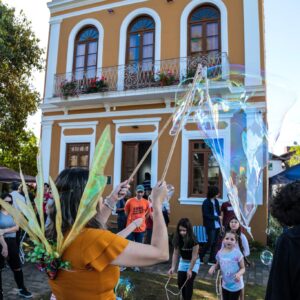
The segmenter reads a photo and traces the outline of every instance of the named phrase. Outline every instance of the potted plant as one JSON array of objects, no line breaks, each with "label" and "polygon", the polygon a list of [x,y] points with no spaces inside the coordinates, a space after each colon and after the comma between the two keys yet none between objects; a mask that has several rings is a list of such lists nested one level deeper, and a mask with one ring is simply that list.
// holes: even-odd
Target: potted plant
[{"label": "potted plant", "polygon": [[86,93],[90,93],[103,92],[108,90],[108,85],[106,82],[107,79],[103,76],[102,77],[96,78],[92,78],[87,85],[85,91]]},{"label": "potted plant", "polygon": [[157,73],[159,80],[161,86],[168,86],[174,84],[175,80],[176,80],[173,72],[169,70],[165,71],[161,71]]},{"label": "potted plant", "polygon": [[66,99],[70,96],[78,96],[78,91],[77,82],[75,80],[67,81],[69,80],[65,80],[61,83],[60,88],[61,96],[65,99]]}]

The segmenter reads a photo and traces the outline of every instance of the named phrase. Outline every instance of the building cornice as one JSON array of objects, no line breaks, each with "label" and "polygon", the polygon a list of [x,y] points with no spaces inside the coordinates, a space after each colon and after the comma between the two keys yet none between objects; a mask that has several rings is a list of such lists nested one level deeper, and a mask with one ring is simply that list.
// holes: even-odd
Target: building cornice
[{"label": "building cornice", "polygon": [[[70,0],[63,0],[61,1],[56,1],[48,3],[48,7],[51,14],[58,13],[80,7],[83,9],[71,12],[51,17],[50,22],[54,21],[58,19],[64,19],[91,13],[109,9],[139,3],[146,2],[149,0],[125,0],[112,3],[105,4],[106,0],[86,0],[82,1]],[[93,4],[97,4],[98,3],[101,5],[89,8],[84,8],[85,6]]]}]

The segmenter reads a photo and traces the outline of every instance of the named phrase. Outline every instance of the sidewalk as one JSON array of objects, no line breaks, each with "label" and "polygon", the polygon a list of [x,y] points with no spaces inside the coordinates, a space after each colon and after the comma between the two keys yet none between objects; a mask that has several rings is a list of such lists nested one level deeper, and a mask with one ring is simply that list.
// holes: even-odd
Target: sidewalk
[{"label": "sidewalk", "polygon": [[[33,295],[33,299],[40,300],[49,300],[50,294],[50,289],[48,285],[48,279],[45,274],[38,271],[33,264],[25,264],[23,268],[25,284],[28,289]],[[267,285],[267,283],[269,272],[269,268],[265,266],[259,261],[254,261],[249,269],[248,267],[244,278],[246,283],[251,284],[255,284],[265,286]],[[15,284],[12,273],[10,269],[6,269],[2,271],[2,275],[4,295],[4,300],[10,300],[25,299],[18,296],[18,291]],[[166,274],[170,266],[170,262],[149,267],[141,268],[141,277],[143,272],[161,274]],[[208,270],[210,266],[204,264],[200,268],[198,278],[206,280],[212,280],[212,277],[208,275]]]}]

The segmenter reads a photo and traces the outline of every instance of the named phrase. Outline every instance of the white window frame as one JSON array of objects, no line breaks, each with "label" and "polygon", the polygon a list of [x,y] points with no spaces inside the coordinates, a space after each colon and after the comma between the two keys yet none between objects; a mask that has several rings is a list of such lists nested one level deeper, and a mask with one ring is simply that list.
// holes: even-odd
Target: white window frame
[{"label": "white window frame", "polygon": [[[103,26],[102,25],[98,20],[90,18],[81,21],[74,26],[69,35],[68,44],[66,69],[67,77],[66,79],[70,80],[72,77],[74,57],[75,42],[78,32],[84,27],[89,25],[93,26],[97,29],[99,34],[98,41],[97,65],[97,72],[99,72],[99,70],[102,66],[103,52],[104,30]],[[99,74],[97,73],[97,75],[101,75]]]},{"label": "white window frame", "polygon": [[[95,150],[96,132],[96,126],[97,126],[99,122],[97,121],[94,121],[90,122],[78,122],[62,123],[58,123],[61,128],[60,152],[59,161],[59,172],[60,172],[65,169],[67,144],[70,143],[90,143],[89,166],[90,167],[91,167],[93,159],[94,152]],[[85,128],[89,128],[93,129],[93,133],[89,135],[64,135],[64,130],[67,129],[87,129]]]},{"label": "white window frame", "polygon": [[[159,125],[161,118],[148,118],[144,119],[139,119],[113,120],[113,123],[116,124],[115,137],[114,165],[113,187],[116,187],[121,181],[122,157],[122,143],[128,141],[152,141],[156,139],[158,135]],[[151,186],[155,185],[158,179],[158,141],[154,146],[151,152]],[[126,133],[120,133],[118,128],[125,126],[140,126],[151,125],[155,126],[155,130],[152,132]]]},{"label": "white window frame", "polygon": [[[200,130],[196,130],[190,131],[184,128],[182,131],[182,140],[181,163],[181,167],[180,190],[180,196],[179,200],[180,204],[189,205],[201,205],[205,199],[205,197],[188,197],[189,163],[189,140],[198,140],[205,139],[204,135]],[[218,137],[213,133],[211,134],[211,138],[218,138],[224,140],[224,158],[230,160],[230,120],[225,119],[226,123],[228,124],[227,128],[218,130]],[[226,193],[227,189],[223,180],[223,197],[220,202],[227,201]]]}]

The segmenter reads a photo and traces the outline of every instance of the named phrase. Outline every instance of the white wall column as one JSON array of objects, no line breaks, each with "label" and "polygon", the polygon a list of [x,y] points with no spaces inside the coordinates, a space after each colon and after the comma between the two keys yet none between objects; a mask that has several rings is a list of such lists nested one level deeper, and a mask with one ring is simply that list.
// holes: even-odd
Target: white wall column
[{"label": "white wall column", "polygon": [[53,97],[54,87],[54,76],[56,73],[59,44],[60,28],[60,26],[61,20],[51,21],[50,24],[49,40],[48,51],[47,66],[46,75],[45,96],[45,101],[43,102],[47,102],[47,99]]},{"label": "white wall column", "polygon": [[246,86],[257,85],[262,85],[261,74],[261,69],[260,46],[260,28],[259,11],[258,0],[243,0],[244,16],[244,37],[245,59],[245,75],[246,73],[245,84]]},{"label": "white wall column", "polygon": [[48,182],[49,178],[50,158],[52,134],[52,129],[53,121],[42,121],[42,127],[41,146],[41,150],[42,162],[43,172],[44,182]]}]

